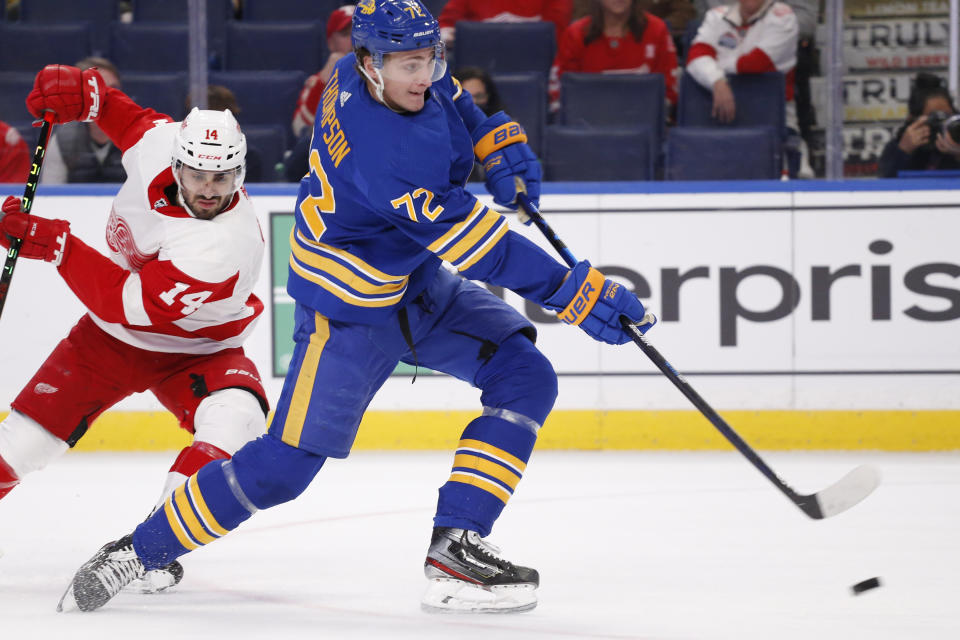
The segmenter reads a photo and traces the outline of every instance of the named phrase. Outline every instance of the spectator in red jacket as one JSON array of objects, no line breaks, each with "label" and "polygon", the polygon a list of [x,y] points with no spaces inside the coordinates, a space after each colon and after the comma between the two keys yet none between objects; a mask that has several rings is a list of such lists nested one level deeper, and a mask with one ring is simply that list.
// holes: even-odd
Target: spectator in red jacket
[{"label": "spectator in red jacket", "polygon": [[330,53],[322,69],[308,78],[305,83],[300,95],[293,115],[292,126],[293,131],[296,137],[306,128],[312,128],[315,116],[322,94],[334,65],[341,58],[352,51],[351,37],[352,25],[352,18],[355,7],[351,5],[343,5],[331,13],[327,20],[326,27],[327,46]]},{"label": "spectator in red jacket", "polygon": [[570,22],[572,13],[572,0],[449,0],[438,17],[443,41],[450,47],[454,45],[456,21],[504,22],[523,22],[546,21],[553,22],[556,28],[558,40],[563,31]]},{"label": "spectator in red jacket", "polygon": [[25,183],[28,176],[31,165],[30,155],[26,144],[17,129],[0,120],[0,183]]},{"label": "spectator in red jacket", "polygon": [[559,109],[560,77],[565,72],[628,73],[660,73],[664,75],[667,102],[674,106],[677,100],[676,83],[678,65],[675,46],[665,21],[644,10],[646,3],[641,0],[591,0],[589,14],[571,24],[564,32],[560,40],[556,60],[550,75],[551,110]]}]

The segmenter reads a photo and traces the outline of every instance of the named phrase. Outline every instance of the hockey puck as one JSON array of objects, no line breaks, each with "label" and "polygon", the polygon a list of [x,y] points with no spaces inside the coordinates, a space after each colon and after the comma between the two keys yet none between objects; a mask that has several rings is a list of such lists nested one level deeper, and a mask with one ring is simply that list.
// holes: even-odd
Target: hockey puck
[{"label": "hockey puck", "polygon": [[872,577],[853,585],[851,588],[853,595],[858,595],[870,590],[877,588],[882,585],[878,577]]}]

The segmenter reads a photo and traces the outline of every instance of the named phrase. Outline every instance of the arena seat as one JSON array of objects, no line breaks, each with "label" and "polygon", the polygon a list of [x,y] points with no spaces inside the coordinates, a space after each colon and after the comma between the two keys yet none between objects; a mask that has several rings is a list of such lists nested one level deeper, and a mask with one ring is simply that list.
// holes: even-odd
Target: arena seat
[{"label": "arena seat", "polygon": [[653,180],[657,155],[654,146],[655,134],[652,126],[617,129],[610,128],[592,129],[556,125],[547,127],[545,144],[544,179],[552,181],[621,181]]},{"label": "arena seat", "polygon": [[[282,125],[246,125],[241,120],[240,124],[247,141],[248,148],[256,153],[260,164],[259,175],[250,175],[248,162],[247,182],[275,182],[279,179],[275,166],[282,161],[286,145],[287,136]],[[246,113],[241,113],[242,120]]]},{"label": "arena seat", "polygon": [[284,148],[293,141],[290,124],[298,96],[307,75],[299,71],[223,71],[209,73],[208,83],[226,86],[234,93],[241,111],[239,120],[244,128],[248,125],[277,125],[282,127],[284,135]]},{"label": "arena seat", "polygon": [[[92,53],[104,55],[109,47],[109,25],[119,18],[118,4],[117,0],[85,0],[81,3],[74,0],[20,0],[20,20],[26,24],[57,24],[61,23],[78,24],[89,23],[92,29]],[[65,61],[64,63],[76,62],[76,60]]]},{"label": "arena seat", "polygon": [[121,72],[121,81],[125,72],[187,72],[189,67],[189,38],[188,27],[182,24],[148,23],[137,23],[125,24],[119,23],[112,26],[110,58]]},{"label": "arena seat", "polygon": [[540,72],[547,78],[556,53],[555,26],[550,22],[502,23],[464,21],[456,24],[455,58],[457,67],[478,66],[492,75],[498,74],[533,71]]},{"label": "arena seat", "polygon": [[421,0],[422,3],[428,10],[434,18],[438,18],[448,0]]},{"label": "arena seat", "polygon": [[48,64],[57,63],[69,64],[91,55],[92,51],[92,43],[91,28],[89,24],[59,24],[49,25],[14,23],[0,23],[0,71],[29,71],[35,73]]},{"label": "arena seat", "polygon": [[0,72],[0,120],[7,122],[27,120],[31,117],[26,107],[25,102],[26,97],[33,88],[36,72]]},{"label": "arena seat", "polygon": [[678,127],[671,130],[667,138],[665,180],[729,180],[780,179],[780,167],[779,140],[771,127]]},{"label": "arena seat", "polygon": [[525,72],[527,73],[504,74],[491,76],[500,96],[504,111],[523,126],[528,137],[528,143],[537,157],[542,157],[544,133],[546,125],[546,107],[547,103],[546,80],[543,75],[537,72]]},{"label": "arena seat", "polygon": [[677,120],[679,126],[770,126],[785,135],[785,83],[784,74],[777,72],[758,74],[739,74],[727,76],[736,104],[735,118],[730,124],[722,125],[712,118],[711,113],[713,101],[712,92],[703,87],[685,71],[680,81]]},{"label": "arena seat", "polygon": [[560,121],[567,126],[610,127],[621,127],[650,126],[655,134],[654,148],[657,152],[657,166],[661,164],[661,152],[666,133],[665,94],[665,78],[660,74],[620,74],[566,73],[561,76],[561,100]]},{"label": "arena seat", "polygon": [[186,73],[131,73],[121,75],[122,90],[138,104],[144,107],[148,107],[170,116],[177,121],[182,120],[186,113],[186,101],[188,90],[188,82]]},{"label": "arena seat", "polygon": [[322,21],[305,22],[264,23],[233,22],[228,25],[225,69],[233,71],[245,70],[256,71],[270,70],[301,71],[310,75],[320,69],[326,57],[325,33]]},{"label": "arena seat", "polygon": [[[189,9],[187,0],[132,0],[133,23],[172,23],[182,26],[188,24]],[[232,0],[206,0],[207,12],[207,23],[209,59],[211,68],[221,68],[226,40],[226,27],[233,14]]]},{"label": "arena seat", "polygon": [[242,16],[243,21],[271,22],[277,21],[326,21],[330,14],[341,5],[354,3],[343,0],[245,0],[243,5]]}]

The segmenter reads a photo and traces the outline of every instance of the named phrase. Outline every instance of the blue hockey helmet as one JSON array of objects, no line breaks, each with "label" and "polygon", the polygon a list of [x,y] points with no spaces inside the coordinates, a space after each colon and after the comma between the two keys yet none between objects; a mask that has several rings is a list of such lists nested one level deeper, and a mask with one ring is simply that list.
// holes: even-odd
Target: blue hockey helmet
[{"label": "blue hockey helmet", "polygon": [[355,50],[362,48],[369,52],[373,59],[374,68],[383,70],[383,58],[384,54],[435,47],[435,63],[431,81],[438,81],[446,72],[445,48],[440,36],[439,24],[419,0],[360,0],[353,15],[352,40]]}]

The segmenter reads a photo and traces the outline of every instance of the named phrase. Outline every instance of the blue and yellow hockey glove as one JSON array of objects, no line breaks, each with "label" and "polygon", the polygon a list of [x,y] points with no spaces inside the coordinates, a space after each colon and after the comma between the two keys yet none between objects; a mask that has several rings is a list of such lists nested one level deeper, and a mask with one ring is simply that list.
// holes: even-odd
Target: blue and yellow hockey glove
[{"label": "blue and yellow hockey glove", "polygon": [[523,128],[517,123],[511,120],[501,111],[484,120],[474,131],[472,135],[475,153],[483,167],[486,175],[486,188],[493,197],[496,204],[512,209],[517,209],[515,176],[522,178],[527,188],[527,193],[534,205],[539,206],[541,171],[540,163],[526,142],[527,138]]},{"label": "blue and yellow hockey glove", "polygon": [[619,316],[624,315],[645,334],[657,321],[656,315],[646,311],[637,297],[618,283],[606,278],[587,261],[580,261],[571,271],[569,275],[552,296],[544,301],[544,306],[558,312],[558,318],[566,323],[578,326],[594,339],[611,344],[622,344],[632,340],[621,325]]}]

